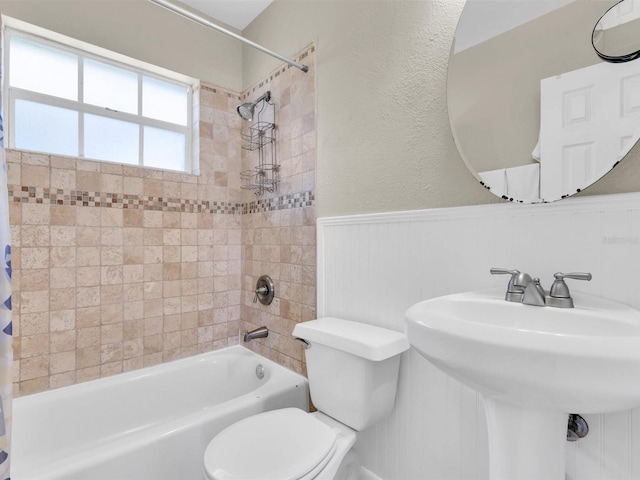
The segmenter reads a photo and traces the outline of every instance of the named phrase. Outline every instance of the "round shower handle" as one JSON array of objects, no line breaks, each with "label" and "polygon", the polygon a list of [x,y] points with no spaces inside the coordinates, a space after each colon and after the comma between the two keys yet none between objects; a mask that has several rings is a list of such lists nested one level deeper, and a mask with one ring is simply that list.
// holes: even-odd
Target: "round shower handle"
[{"label": "round shower handle", "polygon": [[271,304],[275,296],[275,286],[271,278],[267,275],[263,275],[257,280],[255,294],[253,301],[255,304],[258,300],[262,305],[267,305]]}]

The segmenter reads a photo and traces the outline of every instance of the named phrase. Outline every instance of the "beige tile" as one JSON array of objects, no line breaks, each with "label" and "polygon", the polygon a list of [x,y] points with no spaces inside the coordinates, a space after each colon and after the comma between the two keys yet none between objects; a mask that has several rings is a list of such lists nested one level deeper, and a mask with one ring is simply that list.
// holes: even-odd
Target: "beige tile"
[{"label": "beige tile", "polygon": [[50,269],[50,288],[68,288],[76,286],[76,267],[62,268],[59,267]]},{"label": "beige tile", "polygon": [[89,307],[76,308],[76,327],[78,328],[96,326],[100,325],[100,318],[101,312],[99,306],[89,306]]},{"label": "beige tile", "polygon": [[77,345],[78,349],[97,346],[101,344],[101,327],[96,326],[94,327],[79,328],[77,331]]},{"label": "beige tile", "polygon": [[123,210],[115,208],[100,208],[101,220],[101,227],[123,227],[124,223],[123,219],[124,215]]},{"label": "beige tile", "polygon": [[74,330],[76,325],[76,309],[69,309],[67,310],[59,310],[50,312],[50,322],[49,327],[51,332],[58,332],[63,331]]},{"label": "beige tile", "polygon": [[72,351],[75,357],[76,341],[76,330],[66,330],[68,331],[52,332],[50,335],[50,352],[55,353]]},{"label": "beige tile", "polygon": [[65,169],[51,168],[51,187],[55,189],[76,190],[76,170]]},{"label": "beige tile", "polygon": [[101,264],[105,266],[108,265],[123,265],[123,246],[106,246],[101,248]]},{"label": "beige tile", "polygon": [[25,185],[38,187],[49,188],[50,186],[50,170],[48,166],[22,165],[21,174],[22,181]]},{"label": "beige tile", "polygon": [[45,291],[20,292],[19,296],[20,306],[20,314],[27,314],[47,312],[49,309],[49,290],[43,290]]},{"label": "beige tile", "polygon": [[[47,310],[46,312],[30,314],[24,314],[20,316],[20,334],[25,335],[35,335],[47,333],[49,332],[49,313]],[[16,334],[15,330],[13,334]]]},{"label": "beige tile", "polygon": [[77,383],[80,383],[100,378],[100,366],[91,366],[93,367],[83,368],[76,371],[76,379]]},{"label": "beige tile", "polygon": [[76,351],[76,369],[83,369],[89,367],[96,366],[100,365],[101,361],[101,347],[99,345],[82,348],[78,348]]},{"label": "beige tile", "polygon": [[50,290],[50,310],[63,310],[76,308],[76,288],[57,288]]},{"label": "beige tile", "polygon": [[49,375],[49,356],[47,355],[40,356],[29,358],[22,358],[20,365],[20,377],[21,381],[31,380],[40,377],[45,377]]},{"label": "beige tile", "polygon": [[98,191],[109,193],[114,193],[123,194],[123,177],[120,175],[105,174],[101,174],[100,179],[100,190]]},{"label": "beige tile", "polygon": [[[85,266],[76,268],[76,282],[78,287],[98,286],[101,282],[101,267],[97,266],[91,266],[83,267]],[[98,258],[98,264],[99,262],[99,256]]]},{"label": "beige tile", "polygon": [[16,290],[16,279],[14,274],[13,287],[15,291],[21,291],[25,292],[30,291],[36,291],[47,290],[49,287],[49,269],[34,269],[30,270],[23,270],[20,279],[20,288]]},{"label": "beige tile", "polygon": [[76,224],[76,212],[77,208],[75,206],[59,205],[50,205],[50,219],[51,225],[62,225],[71,226]]},{"label": "beige tile", "polygon": [[50,252],[50,267],[69,267],[76,266],[76,251],[75,247],[51,247]]},{"label": "beige tile", "polygon": [[78,227],[76,233],[77,246],[81,247],[100,247],[100,239],[101,229],[96,227]]},{"label": "beige tile", "polygon": [[143,227],[143,211],[136,209],[127,209],[122,211],[123,217],[123,227],[135,227],[139,228]]},{"label": "beige tile", "polygon": [[49,205],[41,204],[22,203],[22,213],[21,211],[22,224],[33,225],[45,225],[50,223],[50,209]]},{"label": "beige tile", "polygon": [[36,378],[20,382],[19,387],[19,392],[21,396],[37,393],[47,390],[49,386],[49,376],[44,376],[42,377]]},{"label": "beige tile", "polygon": [[95,207],[86,207],[76,207],[76,219],[77,225],[82,226],[100,226],[101,218],[101,208]]},{"label": "beige tile", "polygon": [[71,371],[75,370],[76,366],[76,359],[75,350],[70,352],[64,352],[52,354],[50,356],[50,370],[51,374],[57,374]]},{"label": "beige tile", "polygon": [[101,341],[102,345],[109,344],[113,344],[118,343],[123,341],[123,326],[122,322],[111,324],[101,326]]},{"label": "beige tile", "polygon": [[66,372],[52,375],[49,378],[49,388],[54,389],[72,385],[76,383],[76,374],[75,370]]},{"label": "beige tile", "polygon": [[[103,364],[102,367],[109,363],[114,362],[122,362],[122,341],[117,343],[111,343],[101,346],[101,353],[100,360]],[[112,373],[118,373],[117,371]]]},{"label": "beige tile", "polygon": [[140,196],[143,195],[143,179],[141,178],[133,177],[129,176],[125,176],[123,183],[123,193],[130,195],[136,195]]},{"label": "beige tile", "polygon": [[24,359],[34,357],[46,355],[49,353],[49,341],[50,337],[48,333],[44,334],[29,336],[24,336],[21,338],[20,353],[20,358]]},{"label": "beige tile", "polygon": [[55,247],[71,247],[76,245],[76,227],[62,226],[58,225],[50,228],[50,232],[51,240],[51,245]]},{"label": "beige tile", "polygon": [[78,308],[94,306],[100,305],[100,286],[93,286],[91,287],[77,287],[77,304]]},{"label": "beige tile", "polygon": [[73,157],[67,157],[51,155],[50,162],[52,169],[68,169],[75,170],[77,163],[77,158]]},{"label": "beige tile", "polygon": [[80,191],[89,192],[98,192],[102,190],[100,188],[101,184],[101,177],[99,172],[89,171],[84,171],[80,170],[80,163],[79,168],[76,174],[77,189]]}]

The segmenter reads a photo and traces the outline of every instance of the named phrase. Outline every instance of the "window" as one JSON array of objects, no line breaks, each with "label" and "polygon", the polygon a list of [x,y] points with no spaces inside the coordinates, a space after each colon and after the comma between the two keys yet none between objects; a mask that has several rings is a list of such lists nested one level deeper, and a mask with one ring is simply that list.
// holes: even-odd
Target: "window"
[{"label": "window", "polygon": [[195,81],[181,81],[80,49],[12,28],[5,29],[5,90],[8,146],[12,148],[181,171],[191,172],[192,94]]}]

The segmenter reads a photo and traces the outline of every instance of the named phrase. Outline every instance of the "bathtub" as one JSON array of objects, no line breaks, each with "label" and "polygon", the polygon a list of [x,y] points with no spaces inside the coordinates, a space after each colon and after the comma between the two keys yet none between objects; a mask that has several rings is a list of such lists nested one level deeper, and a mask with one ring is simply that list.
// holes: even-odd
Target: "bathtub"
[{"label": "bathtub", "polygon": [[[308,384],[306,379],[240,346],[236,346],[217,351],[85,383],[15,399],[13,405],[13,423],[11,476],[13,480],[60,479],[69,480],[141,480],[145,479],[188,480],[202,480],[202,459],[204,450],[212,438],[224,428],[242,418],[264,411],[291,406],[308,409]],[[261,380],[256,373],[259,364],[265,369]]]}]

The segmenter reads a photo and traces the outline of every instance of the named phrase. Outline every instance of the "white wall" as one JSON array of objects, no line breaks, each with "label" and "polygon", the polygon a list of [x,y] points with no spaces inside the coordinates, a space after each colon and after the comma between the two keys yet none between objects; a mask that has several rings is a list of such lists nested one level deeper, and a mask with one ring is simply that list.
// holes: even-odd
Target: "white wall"
[{"label": "white wall", "polygon": [[[495,286],[506,286],[506,277],[489,275],[490,266],[516,268],[541,278],[547,290],[556,271],[589,271],[594,275],[591,283],[573,281],[569,288],[626,303],[640,309],[638,273],[640,269],[640,193],[620,195],[577,198],[554,204],[527,206],[506,204],[319,219],[318,314],[336,316],[399,330],[404,330],[404,311],[414,303],[445,294]],[[484,413],[475,393],[442,373],[411,349],[403,356],[396,410],[390,418],[362,434],[358,444],[366,467],[385,480],[460,480],[488,478],[488,456]],[[591,431],[585,439],[568,445],[567,476],[568,480],[614,479],[631,480],[640,478],[640,414],[639,410],[601,415],[586,415]],[[514,430],[514,438],[527,433]]]}]

